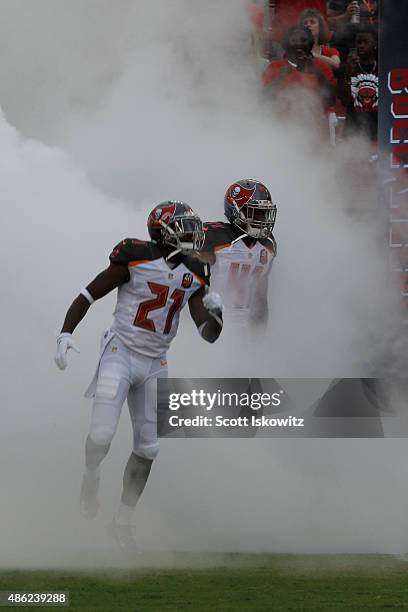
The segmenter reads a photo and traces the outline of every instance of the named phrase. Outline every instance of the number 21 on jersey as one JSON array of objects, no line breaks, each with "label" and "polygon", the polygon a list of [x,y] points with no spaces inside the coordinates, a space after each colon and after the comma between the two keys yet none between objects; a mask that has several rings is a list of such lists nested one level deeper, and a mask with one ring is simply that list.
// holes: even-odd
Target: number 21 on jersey
[{"label": "number 21 on jersey", "polygon": [[[161,309],[166,307],[168,301],[169,287],[155,282],[148,282],[149,289],[155,297],[140,303],[133,324],[146,330],[156,332],[156,326],[153,320],[148,318],[149,312],[156,310]],[[175,289],[170,296],[171,304],[165,322],[163,332],[166,335],[170,333],[174,317],[181,308],[184,300],[185,291],[179,289]]]}]

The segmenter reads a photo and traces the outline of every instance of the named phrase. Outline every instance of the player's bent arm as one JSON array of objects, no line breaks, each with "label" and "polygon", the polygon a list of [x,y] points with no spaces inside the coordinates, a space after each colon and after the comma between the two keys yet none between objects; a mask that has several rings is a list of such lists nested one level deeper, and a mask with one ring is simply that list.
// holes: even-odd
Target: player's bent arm
[{"label": "player's bent arm", "polygon": [[215,342],[218,338],[222,330],[223,323],[222,318],[222,309],[221,300],[217,293],[206,293],[206,288],[202,287],[192,295],[189,301],[189,307],[190,313],[203,339],[211,343]]},{"label": "player's bent arm", "polygon": [[129,272],[127,266],[116,264],[110,264],[110,266],[104,270],[88,285],[84,291],[79,294],[72,303],[67,312],[61,331],[61,333],[67,333],[72,334],[74,330],[85,315],[93,301],[100,299],[122,284],[129,280]]},{"label": "player's bent arm", "polygon": [[55,356],[55,361],[58,367],[62,370],[66,368],[67,364],[67,355],[69,348],[79,352],[79,351],[72,337],[73,332],[79,323],[84,317],[90,306],[95,300],[105,296],[108,293],[125,282],[129,281],[129,274],[127,266],[116,264],[111,264],[108,268],[99,274],[74,300],[68,310],[63,324],[61,332],[57,339],[57,348]]}]

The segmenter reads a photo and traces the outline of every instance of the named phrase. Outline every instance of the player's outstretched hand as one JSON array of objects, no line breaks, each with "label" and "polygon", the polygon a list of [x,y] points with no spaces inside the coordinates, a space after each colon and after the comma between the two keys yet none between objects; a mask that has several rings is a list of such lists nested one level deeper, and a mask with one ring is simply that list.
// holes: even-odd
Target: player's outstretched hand
[{"label": "player's outstretched hand", "polygon": [[79,353],[80,351],[73,340],[71,333],[61,333],[57,338],[57,348],[56,353],[54,359],[59,369],[64,370],[67,366],[67,353],[69,349],[73,349],[75,352]]},{"label": "player's outstretched hand", "polygon": [[203,304],[207,311],[211,314],[218,314],[222,313],[222,309],[223,309],[221,297],[218,293],[214,292],[208,292],[203,298]]}]

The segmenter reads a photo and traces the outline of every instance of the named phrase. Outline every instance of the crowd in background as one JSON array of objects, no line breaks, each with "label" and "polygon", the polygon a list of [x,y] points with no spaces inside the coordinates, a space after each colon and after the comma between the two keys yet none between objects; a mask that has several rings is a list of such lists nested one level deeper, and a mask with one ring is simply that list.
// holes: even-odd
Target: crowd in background
[{"label": "crowd in background", "polygon": [[377,28],[378,12],[377,1],[369,0],[259,0],[250,2],[251,17],[254,27],[257,53],[263,60],[262,82],[265,94],[272,97],[285,114],[299,104],[299,84],[304,92],[310,91],[317,95],[313,96],[316,116],[333,145],[339,140],[357,134],[365,136],[375,148],[377,139],[378,89],[378,32]]}]

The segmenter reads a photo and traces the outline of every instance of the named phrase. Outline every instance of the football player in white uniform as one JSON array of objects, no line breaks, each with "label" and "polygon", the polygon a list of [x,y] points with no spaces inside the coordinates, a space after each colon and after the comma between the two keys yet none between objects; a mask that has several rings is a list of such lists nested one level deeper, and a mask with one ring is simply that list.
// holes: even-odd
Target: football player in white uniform
[{"label": "football player in white uniform", "polygon": [[93,518],[99,509],[98,492],[101,462],[107,454],[118,424],[123,403],[127,398],[133,430],[133,449],[124,472],[121,501],[113,522],[115,534],[124,547],[133,545],[131,522],[134,508],[144,488],[159,447],[157,435],[156,378],[167,376],[166,351],[177,332],[180,312],[187,302],[192,317],[202,337],[211,344],[217,339],[222,329],[222,308],[220,295],[208,292],[209,278],[209,267],[195,256],[203,245],[204,234],[201,220],[185,202],[167,201],[155,207],[148,217],[148,228],[151,242],[127,238],[117,245],[110,254],[110,265],[95,278],[76,298],[68,309],[61,332],[57,339],[56,363],[60,369],[66,369],[68,349],[78,350],[71,335],[95,300],[100,299],[114,289],[118,289],[117,300],[112,327],[103,335],[100,359],[95,376],[86,394],[94,399],[90,428],[86,443],[86,466],[81,489],[81,513],[87,518]]},{"label": "football player in white uniform", "polygon": [[245,179],[233,183],[227,190],[224,200],[224,212],[229,222],[207,222],[204,227],[206,235],[202,257],[211,263],[212,288],[221,294],[225,307],[225,314],[240,321],[245,320],[255,324],[265,325],[268,317],[268,303],[267,299],[268,277],[277,249],[273,233],[277,209],[266,186],[259,181]]}]

